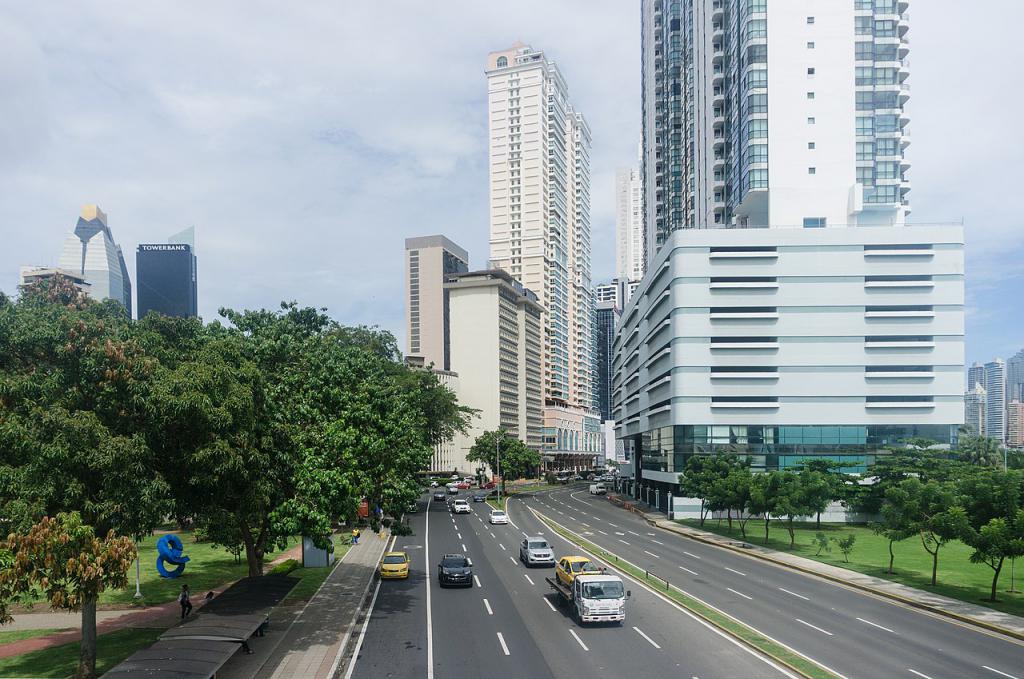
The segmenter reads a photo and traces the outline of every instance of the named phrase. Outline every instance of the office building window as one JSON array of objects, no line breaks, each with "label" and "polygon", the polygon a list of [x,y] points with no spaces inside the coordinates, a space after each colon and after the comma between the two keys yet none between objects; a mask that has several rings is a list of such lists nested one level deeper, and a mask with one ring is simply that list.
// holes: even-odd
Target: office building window
[{"label": "office building window", "polygon": [[814,117],[808,117],[807,120],[807,124],[811,124],[812,126],[816,122]]},{"label": "office building window", "polygon": [[[861,161],[870,161],[874,159],[875,151],[875,143],[868,141],[870,142],[856,142],[856,160]],[[889,141],[887,140],[877,140],[880,141]]]},{"label": "office building window", "polygon": [[874,186],[874,168],[870,167],[857,167],[857,181],[865,186]]},{"label": "office building window", "polygon": [[808,67],[807,70],[807,76],[811,76],[815,75],[815,68],[813,67]]},{"label": "office building window", "polygon": [[748,113],[767,113],[767,94],[763,93],[758,93],[749,95],[748,100]]},{"label": "office building window", "polygon": [[810,91],[806,93],[806,98],[809,100],[813,100],[815,97],[815,93],[812,91]]},{"label": "office building window", "polygon": [[806,19],[806,24],[811,25],[815,23],[815,17],[813,16],[808,16]]},{"label": "office building window", "polygon": [[814,49],[815,47],[815,43],[812,41],[808,41],[806,44],[807,49]]},{"label": "office building window", "polygon": [[751,145],[748,150],[748,158],[750,163],[768,163],[768,145],[764,144],[757,144],[755,145]]},{"label": "office building window", "polygon": [[826,217],[804,217],[803,220],[803,228],[826,228]]},{"label": "office building window", "polygon": [[814,150],[816,147],[816,143],[814,142],[808,142],[807,146],[809,150]]},{"label": "office building window", "polygon": [[811,166],[813,167],[808,167],[808,174],[811,175],[815,175],[816,173],[816,167],[815,167]]}]

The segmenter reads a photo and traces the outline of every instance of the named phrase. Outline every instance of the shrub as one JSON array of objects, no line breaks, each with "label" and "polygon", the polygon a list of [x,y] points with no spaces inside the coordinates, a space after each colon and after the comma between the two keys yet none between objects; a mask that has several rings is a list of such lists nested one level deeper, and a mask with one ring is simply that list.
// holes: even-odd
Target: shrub
[{"label": "shrub", "polygon": [[300,566],[300,563],[295,559],[288,559],[276,565],[268,571],[268,575],[287,575]]}]

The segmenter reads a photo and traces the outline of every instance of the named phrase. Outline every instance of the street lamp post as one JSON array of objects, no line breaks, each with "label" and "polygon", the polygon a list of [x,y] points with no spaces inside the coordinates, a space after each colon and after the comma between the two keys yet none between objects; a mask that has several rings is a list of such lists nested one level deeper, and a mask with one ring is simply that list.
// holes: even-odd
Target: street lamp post
[{"label": "street lamp post", "polygon": [[496,438],[496,461],[497,473],[499,478],[498,489],[498,503],[501,504],[501,491],[504,481],[501,475],[500,462],[500,439],[503,431],[499,429]]},{"label": "street lamp post", "polygon": [[137,546],[136,565],[136,590],[133,596],[134,599],[141,599],[142,595],[140,587],[140,556]]}]

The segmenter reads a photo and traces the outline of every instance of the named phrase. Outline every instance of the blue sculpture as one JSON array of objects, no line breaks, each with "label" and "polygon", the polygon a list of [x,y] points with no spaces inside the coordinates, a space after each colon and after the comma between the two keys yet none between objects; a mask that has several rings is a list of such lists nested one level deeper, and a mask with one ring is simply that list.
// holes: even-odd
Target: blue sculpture
[{"label": "blue sculpture", "polygon": [[[183,549],[183,545],[180,539],[177,535],[167,534],[160,538],[157,544],[158,555],[159,554],[156,564],[157,569],[162,577],[167,578],[176,578],[180,576],[190,558],[182,555]],[[177,566],[174,570],[168,571],[165,567],[165,562]]]}]

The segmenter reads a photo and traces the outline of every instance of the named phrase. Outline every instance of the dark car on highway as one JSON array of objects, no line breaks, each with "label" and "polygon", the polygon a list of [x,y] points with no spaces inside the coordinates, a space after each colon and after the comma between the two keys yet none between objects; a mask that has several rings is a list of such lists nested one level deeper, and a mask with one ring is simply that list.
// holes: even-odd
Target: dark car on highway
[{"label": "dark car on highway", "polygon": [[479,491],[474,494],[472,498],[473,502],[485,502],[487,499],[489,493],[486,491]]},{"label": "dark car on highway", "polygon": [[447,496],[446,491],[438,491],[433,493],[433,499],[436,501],[445,501]]},{"label": "dark car on highway", "polygon": [[459,585],[472,587],[473,583],[472,563],[470,559],[462,554],[445,554],[442,558],[438,566],[438,579],[440,586],[455,585]]}]

